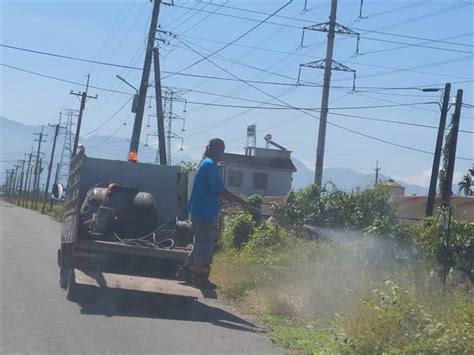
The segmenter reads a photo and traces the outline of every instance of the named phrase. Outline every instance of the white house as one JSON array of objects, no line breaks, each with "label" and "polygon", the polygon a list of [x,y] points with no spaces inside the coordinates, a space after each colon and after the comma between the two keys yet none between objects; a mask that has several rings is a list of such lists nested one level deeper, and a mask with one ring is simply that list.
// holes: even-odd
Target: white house
[{"label": "white house", "polygon": [[246,147],[246,155],[225,153],[223,157],[224,162],[223,173],[226,188],[233,193],[240,195],[248,196],[256,194],[263,196],[284,196],[290,191],[293,179],[292,175],[297,170],[291,159],[291,151],[252,147]]}]

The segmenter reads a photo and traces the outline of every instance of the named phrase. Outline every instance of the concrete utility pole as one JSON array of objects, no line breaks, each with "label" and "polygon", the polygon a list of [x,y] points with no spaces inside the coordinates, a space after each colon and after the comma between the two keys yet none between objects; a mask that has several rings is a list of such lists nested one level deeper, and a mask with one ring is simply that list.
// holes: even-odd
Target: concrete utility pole
[{"label": "concrete utility pole", "polygon": [[381,169],[378,164],[378,160],[376,161],[375,176],[375,185],[378,185],[379,176],[379,172]]},{"label": "concrete utility pole", "polygon": [[[28,208],[28,203],[27,199],[33,195],[31,194],[32,190],[31,188],[32,182],[32,178],[34,166],[32,164],[28,173],[29,175],[29,177],[28,184],[26,193],[27,197],[26,201],[25,199],[24,207]],[[35,158],[36,160],[36,157]]]},{"label": "concrete utility pole", "polygon": [[449,104],[451,84],[447,82],[445,85],[440,117],[439,125],[436,144],[434,155],[433,162],[431,177],[427,201],[426,212],[425,211],[426,216],[432,216],[434,211],[434,207],[436,195],[436,191],[438,180],[439,169],[442,150],[443,141],[445,133],[447,115],[449,108]]},{"label": "concrete utility pole", "polygon": [[30,169],[32,157],[33,154],[31,153],[26,155],[28,155],[28,161],[26,169],[26,173],[25,175],[23,191],[21,203],[20,205],[23,207],[25,207],[26,201],[28,197],[28,190],[27,192],[28,185],[28,181],[30,174]]},{"label": "concrete utility pole", "polygon": [[73,157],[76,154],[77,150],[80,133],[83,115],[83,113],[85,106],[87,98],[97,99],[98,97],[97,95],[93,96],[89,96],[88,93],[89,82],[90,78],[90,74],[88,74],[87,77],[87,81],[86,88],[85,92],[78,92],[76,93],[71,90],[70,94],[74,95],[79,96],[81,97],[81,101],[77,124],[76,128],[76,132],[72,154]]},{"label": "concrete utility pole", "polygon": [[[329,18],[329,22],[317,24],[303,28],[303,33],[301,41],[301,46],[303,47],[304,36],[305,30],[310,30],[314,31],[327,32],[327,44],[325,60],[320,60],[300,65],[298,80],[299,81],[302,67],[307,67],[311,68],[324,69],[323,91],[322,91],[320,119],[318,136],[315,169],[314,183],[321,187],[322,181],[324,158],[327,121],[329,99],[331,74],[332,70],[348,72],[352,72],[354,77],[353,82],[353,89],[355,89],[355,83],[356,71],[333,59],[333,53],[335,34],[338,33],[348,35],[353,35],[359,38],[359,34],[344,26],[336,23],[337,7],[337,0],[331,0],[331,9]],[[356,53],[359,51],[357,45]]]},{"label": "concrete utility pole", "polygon": [[463,94],[463,90],[459,89],[457,92],[455,108],[455,111],[453,115],[452,120],[451,136],[448,142],[449,143],[448,152],[448,159],[446,171],[446,177],[444,183],[444,187],[442,190],[442,196],[443,206],[448,207],[450,204],[450,198],[452,194],[452,188],[453,178],[455,163],[457,143],[458,138],[459,126]]},{"label": "concrete utility pole", "polygon": [[50,182],[51,175],[53,164],[55,152],[57,138],[59,133],[59,129],[64,127],[60,125],[61,116],[61,112],[59,122],[55,125],[53,125],[49,124],[49,126],[55,127],[55,132],[50,159],[48,167],[48,171],[45,189],[44,198],[42,209],[42,213],[44,214],[45,213],[46,205],[48,198],[48,193]]},{"label": "concrete utility pole", "polygon": [[5,197],[8,197],[8,193],[9,179],[9,170],[8,167],[5,171],[5,178],[4,191]]},{"label": "concrete utility pole", "polygon": [[23,192],[23,185],[25,174],[25,166],[26,160],[24,159],[20,160],[18,160],[22,163],[21,167],[21,171],[19,185],[18,192],[18,196],[16,200],[16,203],[19,207],[20,205]]},{"label": "concrete utility pole", "polygon": [[14,164],[14,168],[16,168],[12,171],[14,172],[13,176],[12,191],[12,196],[14,199],[17,193],[17,186],[18,172],[20,165],[16,164]]},{"label": "concrete utility pole", "polygon": [[42,139],[48,135],[44,135],[44,128],[43,126],[40,133],[34,133],[35,136],[39,136],[39,139],[34,140],[39,143],[38,144],[37,153],[36,155],[34,179],[33,188],[33,198],[31,202],[31,208],[37,208],[37,200],[39,196],[39,191],[35,189],[38,184],[39,176],[39,166],[41,150],[41,144],[45,142],[47,142]]},{"label": "concrete utility pole", "polygon": [[7,169],[7,175],[6,192],[8,197],[10,197],[12,193],[11,189],[12,189],[13,176],[14,170],[15,169]]},{"label": "concrete utility pole", "polygon": [[333,54],[333,48],[334,44],[337,7],[337,0],[331,0],[331,13],[329,19],[329,28],[326,53],[324,74],[323,89],[322,95],[320,121],[317,146],[316,160],[314,181],[317,185],[322,186],[322,180],[324,156],[325,143],[327,123],[328,106],[330,89],[330,83]]},{"label": "concrete utility pole", "polygon": [[130,147],[128,155],[128,160],[132,162],[137,162],[138,158],[138,150],[144,112],[149,78],[151,68],[151,64],[154,45],[155,40],[161,0],[155,0],[154,2],[152,15],[146,50],[141,82],[138,95],[137,106],[134,123],[132,135],[130,142]]},{"label": "concrete utility pole", "polygon": [[166,165],[167,163],[166,141],[165,136],[164,120],[164,116],[162,98],[161,77],[160,68],[159,53],[159,49],[155,47],[153,50],[153,54],[155,83],[155,94],[157,117],[158,141],[158,145],[159,159],[160,165]]},{"label": "concrete utility pole", "polygon": [[43,160],[41,157],[39,160],[39,166],[37,184],[35,188],[36,193],[35,196],[35,201],[34,209],[37,210],[40,197],[40,186],[41,176],[43,169]]}]

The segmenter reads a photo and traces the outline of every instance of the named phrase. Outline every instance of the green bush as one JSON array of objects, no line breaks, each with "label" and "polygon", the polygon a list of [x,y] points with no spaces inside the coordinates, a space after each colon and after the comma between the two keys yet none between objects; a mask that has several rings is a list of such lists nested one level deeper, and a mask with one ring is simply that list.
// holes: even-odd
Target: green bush
[{"label": "green bush", "polygon": [[241,212],[233,212],[225,217],[225,226],[220,243],[219,247],[224,250],[228,250],[235,249],[240,250],[247,244],[250,239],[250,237],[253,232],[255,227],[255,223],[251,215],[247,213]]},{"label": "green bush", "polygon": [[333,186],[330,190],[326,188],[320,192],[316,185],[312,185],[297,192],[291,191],[287,197],[285,206],[281,210],[289,222],[294,224],[303,223],[326,228],[330,228],[360,230],[369,226],[378,218],[386,218],[395,222],[395,214],[394,209],[390,202],[388,194],[382,188],[369,189],[358,192],[346,192],[338,189]]}]

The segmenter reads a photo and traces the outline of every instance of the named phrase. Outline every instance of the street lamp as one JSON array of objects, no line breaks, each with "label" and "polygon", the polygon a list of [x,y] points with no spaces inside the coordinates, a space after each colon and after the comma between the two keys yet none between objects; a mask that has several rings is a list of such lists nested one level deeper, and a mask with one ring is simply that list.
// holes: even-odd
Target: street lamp
[{"label": "street lamp", "polygon": [[127,85],[135,90],[136,94],[135,94],[133,99],[131,112],[134,113],[136,113],[138,104],[138,89],[124,79],[124,78],[117,74],[116,77]]}]

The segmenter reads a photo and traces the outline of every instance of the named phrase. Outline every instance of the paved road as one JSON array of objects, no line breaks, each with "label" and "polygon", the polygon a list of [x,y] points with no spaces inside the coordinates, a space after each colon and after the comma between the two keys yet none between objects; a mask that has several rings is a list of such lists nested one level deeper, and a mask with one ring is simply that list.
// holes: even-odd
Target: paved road
[{"label": "paved road", "polygon": [[0,320],[0,353],[202,353],[278,353],[265,336],[258,333],[253,325],[219,307],[217,303],[198,303],[188,312],[173,310],[165,303],[161,305],[145,305],[143,297],[134,300],[114,299],[102,299],[92,304],[79,304],[66,301],[65,293],[58,285],[58,269],[56,265],[56,251],[58,246],[60,225],[49,218],[32,211],[18,208],[0,201],[0,295],[1,299]]}]

